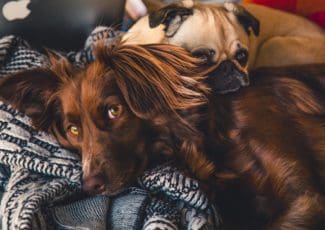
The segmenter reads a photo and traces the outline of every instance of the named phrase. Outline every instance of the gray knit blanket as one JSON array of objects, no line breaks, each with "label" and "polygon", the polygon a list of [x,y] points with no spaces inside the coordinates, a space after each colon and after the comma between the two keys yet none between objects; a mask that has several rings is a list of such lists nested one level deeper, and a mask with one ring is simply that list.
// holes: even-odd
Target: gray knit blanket
[{"label": "gray knit blanket", "polygon": [[[147,171],[138,179],[138,185],[130,188],[112,197],[106,196],[98,196],[77,198],[81,187],[81,169],[80,156],[61,147],[51,135],[34,130],[28,117],[0,101],[0,195],[1,203],[0,212],[2,223],[1,229],[112,229],[218,229],[221,221],[214,207],[208,200],[200,188],[197,181],[186,176],[183,170],[174,163],[168,163]],[[48,65],[47,57],[37,51],[32,49],[27,42],[20,38],[12,36],[0,38],[0,77],[22,70]],[[107,39],[108,43],[116,38],[121,33],[105,27],[99,27],[94,30],[85,43],[84,49],[78,52],[73,52],[65,54],[74,65],[81,66],[93,61],[92,48],[99,39]]]}]

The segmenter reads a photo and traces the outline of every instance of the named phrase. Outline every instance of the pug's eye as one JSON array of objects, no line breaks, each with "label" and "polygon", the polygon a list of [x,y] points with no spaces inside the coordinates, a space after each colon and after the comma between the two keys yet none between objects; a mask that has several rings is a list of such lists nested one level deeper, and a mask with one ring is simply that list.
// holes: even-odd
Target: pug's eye
[{"label": "pug's eye", "polygon": [[77,137],[79,134],[79,130],[77,126],[73,125],[72,125],[68,127],[69,134],[71,134],[73,136]]},{"label": "pug's eye", "polygon": [[237,51],[235,55],[235,58],[241,66],[245,66],[247,64],[248,60],[248,51],[244,49],[241,49],[237,50]]},{"label": "pug's eye", "polygon": [[203,62],[208,63],[208,62],[212,62],[213,60],[214,55],[215,57],[215,51],[212,49],[198,49],[193,51],[192,52],[192,56],[203,60]]},{"label": "pug's eye", "polygon": [[121,115],[122,111],[122,105],[116,105],[109,107],[108,112],[108,117],[111,119],[115,119],[119,117]]}]

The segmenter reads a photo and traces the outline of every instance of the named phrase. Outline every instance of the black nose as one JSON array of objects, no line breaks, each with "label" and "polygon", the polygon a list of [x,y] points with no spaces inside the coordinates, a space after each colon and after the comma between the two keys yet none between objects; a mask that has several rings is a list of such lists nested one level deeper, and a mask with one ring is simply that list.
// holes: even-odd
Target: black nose
[{"label": "black nose", "polygon": [[100,194],[104,192],[105,190],[105,184],[106,182],[104,177],[102,176],[96,175],[98,176],[84,176],[83,179],[83,190],[88,193],[91,194]]},{"label": "black nose", "polygon": [[222,62],[219,66],[219,71],[226,76],[232,75],[233,73],[236,69],[236,67],[233,62],[229,61],[230,60],[226,60]]}]

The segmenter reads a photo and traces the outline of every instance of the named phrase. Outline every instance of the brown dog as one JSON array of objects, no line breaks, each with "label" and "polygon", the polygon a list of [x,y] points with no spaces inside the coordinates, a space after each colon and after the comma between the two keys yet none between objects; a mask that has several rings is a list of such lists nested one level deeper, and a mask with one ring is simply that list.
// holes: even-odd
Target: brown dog
[{"label": "brown dog", "polygon": [[204,155],[193,145],[198,137],[194,127],[197,119],[194,115],[189,123],[181,118],[180,113],[184,110],[188,111],[192,108],[205,103],[206,99],[203,93],[206,89],[196,81],[202,77],[190,69],[197,65],[197,60],[190,57],[186,52],[179,48],[165,45],[133,46],[118,45],[112,50],[100,45],[96,52],[96,61],[83,69],[74,69],[65,59],[51,56],[51,69],[34,69],[18,73],[0,80],[0,98],[29,115],[36,127],[54,134],[60,143],[67,148],[79,151],[82,156],[83,175],[83,187],[85,191],[92,193],[113,193],[133,182],[136,177],[151,163],[166,155],[175,155],[182,156],[197,155],[195,166],[206,178],[207,170],[212,167],[204,165]]}]

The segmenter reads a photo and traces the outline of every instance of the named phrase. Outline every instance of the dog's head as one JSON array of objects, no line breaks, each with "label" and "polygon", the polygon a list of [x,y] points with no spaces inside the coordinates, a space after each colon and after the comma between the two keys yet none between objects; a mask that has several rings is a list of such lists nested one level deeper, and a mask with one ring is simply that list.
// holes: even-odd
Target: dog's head
[{"label": "dog's head", "polygon": [[180,48],[166,45],[149,45],[145,46],[117,45],[113,48],[108,48],[103,45],[99,45],[96,50],[96,60],[84,69],[77,69],[72,66],[62,57],[51,55],[51,69],[33,69],[8,76],[0,80],[0,98],[29,115],[32,119],[34,125],[39,129],[52,132],[63,146],[80,152],[82,158],[83,174],[83,188],[87,191],[93,193],[113,193],[133,182],[134,180],[158,154],[172,154],[181,143],[173,143],[174,138],[179,141],[184,136],[189,135],[193,127],[181,118],[181,111],[194,108],[206,102],[204,95],[206,88],[197,81],[202,77],[193,71],[197,61]]},{"label": "dog's head", "polygon": [[249,80],[247,72],[249,59],[248,44],[248,35],[253,32],[256,37],[259,33],[259,24],[258,20],[241,6],[234,4],[226,4],[222,5],[212,4],[195,4],[191,1],[184,1],[180,3],[168,5],[140,20],[131,28],[124,38],[127,42],[134,43],[152,43],[161,42],[181,46],[190,52],[196,57],[202,58],[208,64],[213,64],[220,65],[223,70],[227,72],[221,80],[219,76],[209,75],[216,80],[213,87],[218,93],[225,93],[235,91],[241,87],[249,85]]}]

